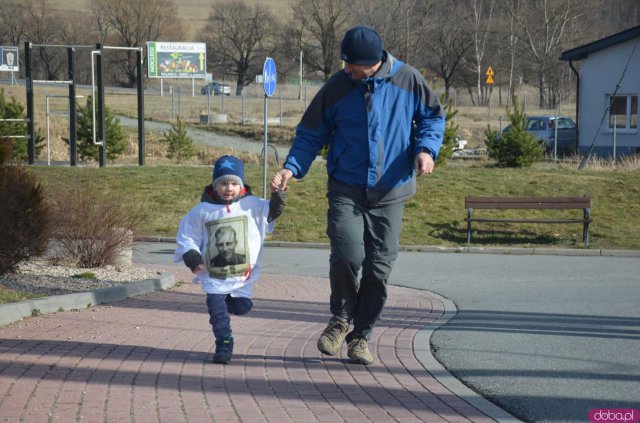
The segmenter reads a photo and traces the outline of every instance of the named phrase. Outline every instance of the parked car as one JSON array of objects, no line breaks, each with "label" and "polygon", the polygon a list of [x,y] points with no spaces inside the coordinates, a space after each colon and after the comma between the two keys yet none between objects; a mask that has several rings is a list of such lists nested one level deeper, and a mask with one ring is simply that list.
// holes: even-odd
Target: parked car
[{"label": "parked car", "polygon": [[[539,142],[545,144],[547,151],[552,151],[554,147],[554,143],[557,125],[558,141],[559,147],[565,148],[577,141],[577,128],[575,123],[570,117],[550,115],[551,116],[527,116],[527,130],[536,136]],[[511,129],[511,124],[502,130],[503,134]]]},{"label": "parked car", "polygon": [[201,88],[201,95],[207,95],[207,93],[215,95],[222,95],[220,94],[230,95],[231,91],[229,84],[214,81],[209,83],[205,86]]}]

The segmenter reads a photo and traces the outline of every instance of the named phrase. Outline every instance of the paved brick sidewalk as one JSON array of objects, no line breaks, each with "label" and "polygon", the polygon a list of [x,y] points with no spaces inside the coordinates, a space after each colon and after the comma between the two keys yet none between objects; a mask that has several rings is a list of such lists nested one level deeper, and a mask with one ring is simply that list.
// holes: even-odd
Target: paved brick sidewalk
[{"label": "paved brick sidewalk", "polygon": [[[370,345],[376,360],[372,366],[352,365],[346,357],[346,347],[335,357],[322,356],[316,349],[316,340],[328,320],[328,280],[264,274],[256,288],[253,310],[247,316],[231,317],[236,345],[232,363],[225,366],[212,363],[213,341],[203,294],[198,286],[186,283],[164,292],[157,292],[76,312],[64,312],[27,319],[0,329],[0,421],[7,422],[227,422],[431,422],[494,421],[437,382],[424,368],[413,353],[412,342],[418,331],[442,316],[445,307],[440,300],[422,291],[392,287],[383,318]],[[183,267],[156,266],[176,273],[179,281],[190,277]]]}]

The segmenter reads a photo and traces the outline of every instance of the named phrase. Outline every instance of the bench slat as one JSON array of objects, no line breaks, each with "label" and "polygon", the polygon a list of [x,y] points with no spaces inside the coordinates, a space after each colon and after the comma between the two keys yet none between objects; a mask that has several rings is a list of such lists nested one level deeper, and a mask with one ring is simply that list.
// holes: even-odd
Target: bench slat
[{"label": "bench slat", "polygon": [[465,208],[484,209],[484,208],[491,209],[579,209],[590,208],[590,197],[465,197]]},{"label": "bench slat", "polygon": [[466,218],[465,221],[470,222],[497,222],[520,223],[590,223],[593,219],[518,219],[516,218],[512,219],[504,218],[506,219],[494,218],[496,219],[488,218]]}]

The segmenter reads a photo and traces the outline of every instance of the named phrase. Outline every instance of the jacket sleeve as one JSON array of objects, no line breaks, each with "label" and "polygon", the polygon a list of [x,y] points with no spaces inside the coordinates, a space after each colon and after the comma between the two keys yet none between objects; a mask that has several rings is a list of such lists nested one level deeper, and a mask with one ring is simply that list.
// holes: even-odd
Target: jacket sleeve
[{"label": "jacket sleeve", "polygon": [[287,191],[280,189],[276,192],[272,192],[269,204],[269,212],[267,222],[271,222],[281,215],[282,211],[283,211],[287,196]]},{"label": "jacket sleeve", "polygon": [[176,248],[173,255],[173,262],[178,263],[184,260],[183,256],[191,250],[192,250],[202,255],[201,247],[203,239],[202,226],[202,222],[200,221],[199,214],[194,208],[190,211],[181,219],[176,236]]},{"label": "jacket sleeve", "polygon": [[441,147],[443,142],[445,126],[445,112],[440,103],[438,96],[422,77],[417,82],[419,87],[416,91],[419,97],[413,119],[415,124],[415,133],[414,154],[417,154],[421,149],[425,148],[431,152],[434,159],[437,159]]},{"label": "jacket sleeve", "polygon": [[188,268],[189,267],[193,272],[198,265],[204,264],[203,259],[199,251],[194,250],[190,250],[184,253],[182,257],[185,264]]},{"label": "jacket sleeve", "polygon": [[305,176],[309,169],[313,161],[324,145],[329,143],[332,134],[332,130],[327,123],[325,117],[325,108],[326,84],[313,99],[296,128],[296,134],[293,140],[292,145],[283,167],[292,171],[295,178],[301,178]]}]

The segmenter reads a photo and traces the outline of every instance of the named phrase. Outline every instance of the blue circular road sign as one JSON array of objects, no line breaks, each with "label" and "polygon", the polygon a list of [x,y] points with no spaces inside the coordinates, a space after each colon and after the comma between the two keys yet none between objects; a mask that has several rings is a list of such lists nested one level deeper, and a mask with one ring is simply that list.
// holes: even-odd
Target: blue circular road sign
[{"label": "blue circular road sign", "polygon": [[264,91],[266,96],[271,97],[274,93],[276,88],[277,78],[276,66],[274,61],[271,57],[267,57],[264,63],[263,68],[263,79]]}]

